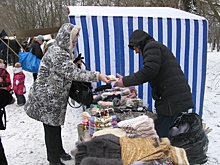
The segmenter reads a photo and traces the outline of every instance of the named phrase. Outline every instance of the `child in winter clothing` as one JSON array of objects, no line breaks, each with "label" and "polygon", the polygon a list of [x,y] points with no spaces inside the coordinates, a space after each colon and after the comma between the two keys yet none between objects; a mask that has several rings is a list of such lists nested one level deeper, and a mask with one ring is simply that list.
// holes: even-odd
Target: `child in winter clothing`
[{"label": "child in winter clothing", "polygon": [[25,75],[22,71],[21,65],[18,61],[17,63],[15,63],[14,71],[13,84],[13,90],[16,96],[17,100],[17,106],[23,106],[26,102],[26,100],[24,94],[26,93],[26,89],[24,84],[25,80]]},{"label": "child in winter clothing", "polygon": [[6,63],[5,65],[2,59],[0,59],[0,89],[4,89],[9,91],[10,93],[11,89],[11,83],[10,74],[7,72],[6,67]]}]

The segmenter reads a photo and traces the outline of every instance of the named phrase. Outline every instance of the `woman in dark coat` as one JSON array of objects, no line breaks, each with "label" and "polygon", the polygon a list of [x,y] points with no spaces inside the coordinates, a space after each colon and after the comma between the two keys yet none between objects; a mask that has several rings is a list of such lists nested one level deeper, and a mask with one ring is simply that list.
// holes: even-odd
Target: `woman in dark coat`
[{"label": "woman in dark coat", "polygon": [[[14,103],[15,100],[13,98],[10,92],[4,89],[0,89],[0,108],[1,110],[7,106],[8,105]],[[3,165],[8,165],[7,160],[5,155],[3,146],[1,140],[1,136],[0,139],[0,164]],[[2,121],[2,118],[1,119]]]},{"label": "woman in dark coat", "polygon": [[161,43],[157,41],[147,33],[141,30],[135,30],[132,34],[129,41],[129,48],[135,50],[135,52],[141,54],[143,58],[143,68],[136,72],[130,75],[124,77],[119,74],[117,74],[120,79],[115,85],[121,87],[127,87],[136,85],[140,85],[144,83],[149,82],[152,88],[152,96],[155,101],[155,106],[158,118],[155,122],[155,128],[160,138],[161,137],[169,137],[169,129],[173,124],[176,119],[181,113],[186,111],[194,107],[191,91],[186,78],[178,62],[173,54],[166,46]]}]

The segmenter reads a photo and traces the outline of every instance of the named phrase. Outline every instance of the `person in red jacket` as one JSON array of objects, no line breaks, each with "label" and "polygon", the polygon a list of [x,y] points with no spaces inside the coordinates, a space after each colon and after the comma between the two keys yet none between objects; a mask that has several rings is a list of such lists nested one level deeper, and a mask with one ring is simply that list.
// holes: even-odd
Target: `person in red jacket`
[{"label": "person in red jacket", "polygon": [[0,89],[4,89],[9,91],[10,93],[11,89],[11,83],[10,74],[8,73],[6,69],[6,64],[2,61],[4,60],[0,59]]},{"label": "person in red jacket", "polygon": [[25,75],[22,70],[21,65],[18,61],[17,63],[15,63],[14,73],[13,82],[13,90],[16,96],[17,100],[17,106],[23,106],[26,102],[25,96],[24,95],[26,92],[26,88],[24,82],[25,84]]}]

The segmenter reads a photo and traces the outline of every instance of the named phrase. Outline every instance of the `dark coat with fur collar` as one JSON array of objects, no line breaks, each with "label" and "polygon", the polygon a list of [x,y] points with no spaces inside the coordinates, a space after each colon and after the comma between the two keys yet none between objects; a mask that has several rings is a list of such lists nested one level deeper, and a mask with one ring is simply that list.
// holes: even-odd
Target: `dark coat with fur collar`
[{"label": "dark coat with fur collar", "polygon": [[143,62],[144,67],[135,73],[128,76],[123,77],[123,83],[126,87],[135,85],[139,85],[144,83],[149,82],[152,88],[152,95],[155,101],[155,106],[157,113],[162,115],[171,116],[175,114],[178,114],[194,107],[192,99],[192,95],[190,91],[190,87],[188,84],[187,80],[182,71],[178,62],[172,52],[164,45],[159,42],[155,41],[149,34],[145,32],[140,30],[135,30],[130,37],[129,46],[132,50],[134,46],[139,47],[142,52]]}]

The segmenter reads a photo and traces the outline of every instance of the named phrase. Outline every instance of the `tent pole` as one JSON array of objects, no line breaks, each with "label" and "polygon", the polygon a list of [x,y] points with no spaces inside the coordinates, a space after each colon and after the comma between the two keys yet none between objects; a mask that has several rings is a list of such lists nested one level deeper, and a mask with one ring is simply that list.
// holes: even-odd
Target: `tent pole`
[{"label": "tent pole", "polygon": [[12,52],[19,57],[17,53],[11,48],[9,48],[11,47],[7,44],[0,38],[0,39]]},{"label": "tent pole", "polygon": [[9,31],[16,41],[19,45],[23,51],[24,53],[25,51],[19,42],[14,36],[14,35],[10,30],[5,23],[3,23],[4,25]]},{"label": "tent pole", "polygon": [[[9,48],[7,46],[7,57],[6,55],[7,59],[6,57],[7,61],[6,59],[8,65],[9,61],[9,57],[8,59],[9,53]],[[9,39],[8,41],[8,46],[9,44]]]}]

